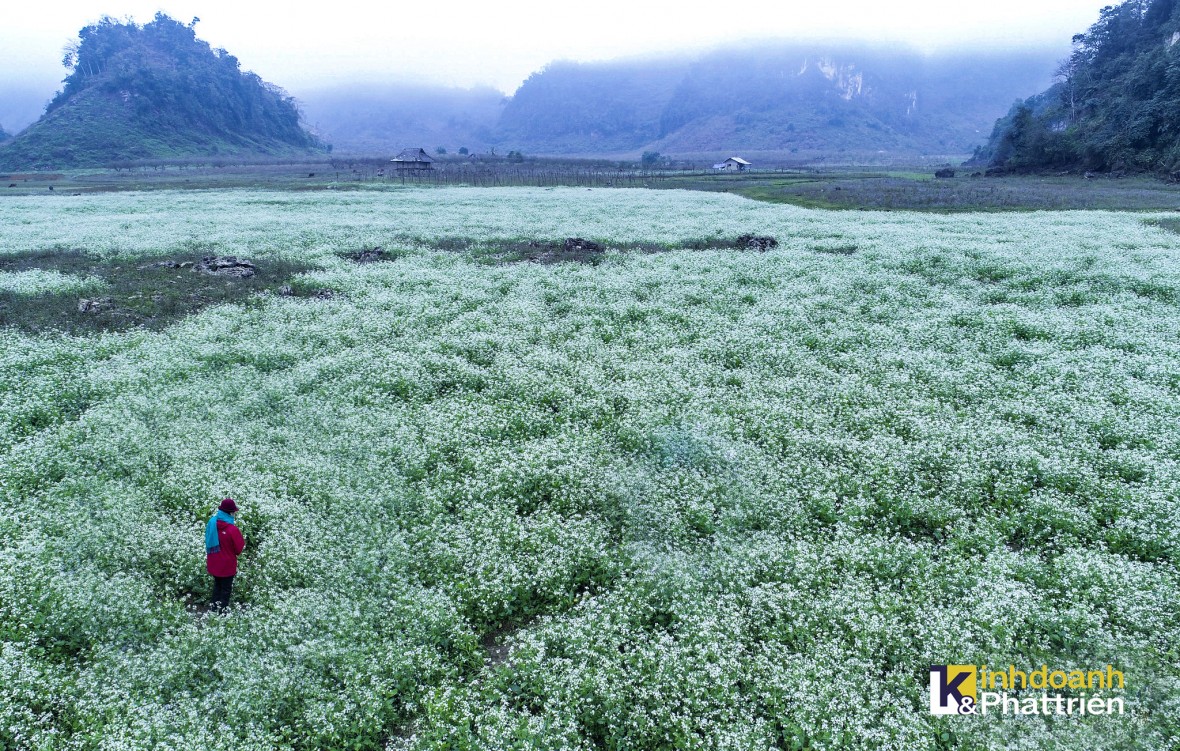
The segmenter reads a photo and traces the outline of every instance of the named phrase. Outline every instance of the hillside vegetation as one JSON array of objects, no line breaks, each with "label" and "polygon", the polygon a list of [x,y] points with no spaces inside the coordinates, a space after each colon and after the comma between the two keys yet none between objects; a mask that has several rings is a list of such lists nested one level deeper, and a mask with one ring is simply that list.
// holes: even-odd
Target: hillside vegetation
[{"label": "hillside vegetation", "polygon": [[241,71],[239,61],[223,49],[214,50],[195,36],[194,23],[185,25],[159,13],[152,22],[143,25],[106,19],[82,29],[62,61],[71,72],[41,119],[0,150],[0,168],[23,169],[47,166],[58,167],[98,166],[129,159],[230,154],[281,154],[318,149],[319,141],[302,127],[296,102],[281,89],[260,79],[256,74]]},{"label": "hillside vegetation", "polygon": [[1180,4],[1175,0],[1130,0],[1102,10],[1098,21],[1087,32],[1073,37],[1074,51],[1058,70],[1058,82],[1045,92],[1015,105],[1007,116],[998,120],[988,143],[977,151],[976,161],[1014,170],[1068,169],[1149,171],[1176,173],[1180,168]]}]

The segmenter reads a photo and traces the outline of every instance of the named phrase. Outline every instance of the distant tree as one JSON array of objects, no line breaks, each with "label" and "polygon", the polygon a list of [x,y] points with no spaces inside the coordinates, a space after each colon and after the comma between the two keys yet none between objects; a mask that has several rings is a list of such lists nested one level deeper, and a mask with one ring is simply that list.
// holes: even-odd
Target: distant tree
[{"label": "distant tree", "polygon": [[436,146],[436,154],[440,155],[444,155],[448,153],[446,148],[442,146],[438,146],[437,148]]},{"label": "distant tree", "polygon": [[661,161],[661,154],[657,151],[646,151],[642,154],[641,161],[641,165],[645,168],[651,168],[657,166]]},{"label": "distant tree", "polygon": [[506,157],[507,161],[516,163],[520,163],[524,161],[524,155],[519,150],[513,150],[509,151]]},{"label": "distant tree", "polygon": [[[1079,86],[1078,75],[1081,68],[1080,56],[1075,53],[1059,62],[1054,74],[1055,79],[1062,85],[1062,97],[1064,104],[1068,107],[1070,124],[1076,123],[1078,119],[1078,90]],[[1075,47],[1077,46],[1080,35],[1075,35],[1074,40]]]},{"label": "distant tree", "polygon": [[465,146],[459,148],[458,153],[461,155],[468,155],[469,151],[467,147]]}]

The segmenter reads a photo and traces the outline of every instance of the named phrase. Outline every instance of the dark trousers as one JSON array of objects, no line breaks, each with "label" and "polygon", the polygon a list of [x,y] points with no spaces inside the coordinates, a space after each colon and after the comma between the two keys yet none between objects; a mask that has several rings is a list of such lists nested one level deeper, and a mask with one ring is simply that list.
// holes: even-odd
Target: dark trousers
[{"label": "dark trousers", "polygon": [[214,577],[214,584],[211,605],[214,609],[223,609],[229,606],[234,576],[227,577]]}]

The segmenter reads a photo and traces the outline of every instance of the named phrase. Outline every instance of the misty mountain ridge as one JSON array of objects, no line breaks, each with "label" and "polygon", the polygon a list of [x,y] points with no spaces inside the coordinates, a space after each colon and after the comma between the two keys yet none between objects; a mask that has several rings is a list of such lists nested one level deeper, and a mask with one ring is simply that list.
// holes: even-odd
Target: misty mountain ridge
[{"label": "misty mountain ridge", "polygon": [[528,77],[510,98],[491,88],[458,89],[413,82],[345,85],[304,91],[298,104],[282,90],[241,69],[236,58],[197,39],[193,27],[159,14],[143,26],[106,19],[83,30],[67,58],[71,73],[41,119],[0,148],[0,166],[97,166],[123,160],[220,155],[293,154],[331,143],[337,152],[363,154],[395,153],[406,146],[477,152],[519,150],[530,154],[636,156],[647,150],[676,155],[735,153],[793,154],[799,159],[936,156],[968,154],[1012,102],[1046,87],[1055,63],[1050,51],[978,52],[926,55],[901,46],[768,42],[729,45],[693,55],[681,54],[588,63],[556,61]]},{"label": "misty mountain ridge", "polygon": [[808,155],[845,153],[968,154],[1002,111],[1016,99],[1044,87],[1053,71],[1054,57],[1045,51],[927,55],[897,47],[773,44],[718,49],[687,63],[555,64],[527,79],[507,106],[495,132],[502,142],[543,152],[659,150],[672,153],[745,150],[793,151]]},{"label": "misty mountain ridge", "polygon": [[961,155],[970,153],[1013,102],[1047,86],[1056,58],[1050,50],[982,51],[926,55],[904,47],[849,44],[802,44],[778,41],[726,46],[702,53],[585,63],[556,60],[526,79],[510,98],[488,89],[465,90],[407,84],[362,86],[308,92],[301,96],[308,118],[339,152],[364,153],[413,146],[479,151],[516,149],[535,154],[634,156],[649,149],[671,154],[721,153],[730,151],[797,153],[799,157]]},{"label": "misty mountain ridge", "polygon": [[0,123],[4,124],[10,135],[15,135],[39,118],[45,111],[47,102],[52,98],[54,91],[47,89],[42,89],[19,81],[0,81]]},{"label": "misty mountain ridge", "polygon": [[100,166],[124,160],[226,155],[285,155],[320,150],[320,143],[301,126],[299,110],[291,96],[253,74],[241,71],[237,58],[196,38],[193,24],[184,25],[159,12],[152,22],[143,25],[106,19],[82,29],[63,61],[71,73],[40,119],[0,148],[0,167],[11,169]]},{"label": "misty mountain ridge", "polygon": [[485,151],[497,142],[492,132],[503,110],[506,97],[501,91],[488,87],[461,89],[410,82],[376,84],[356,83],[304,92],[299,98],[306,120],[316,134],[340,152],[370,154],[399,151],[410,144],[432,148],[443,145],[454,151],[465,146],[474,151]]}]

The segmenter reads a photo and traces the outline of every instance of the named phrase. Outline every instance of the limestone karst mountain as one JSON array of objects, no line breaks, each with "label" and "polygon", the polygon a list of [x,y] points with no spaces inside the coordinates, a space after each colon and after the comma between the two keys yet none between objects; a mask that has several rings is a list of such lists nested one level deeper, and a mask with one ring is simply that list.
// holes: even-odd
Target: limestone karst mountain
[{"label": "limestone karst mountain", "polygon": [[106,19],[82,29],[77,42],[69,48],[64,61],[71,73],[40,119],[0,148],[0,167],[11,169],[96,166],[124,160],[219,155],[281,155],[320,149],[319,140],[302,127],[296,102],[281,89],[240,68],[237,58],[222,49],[215,50],[195,36],[194,23],[184,25],[160,13],[145,25]]}]

